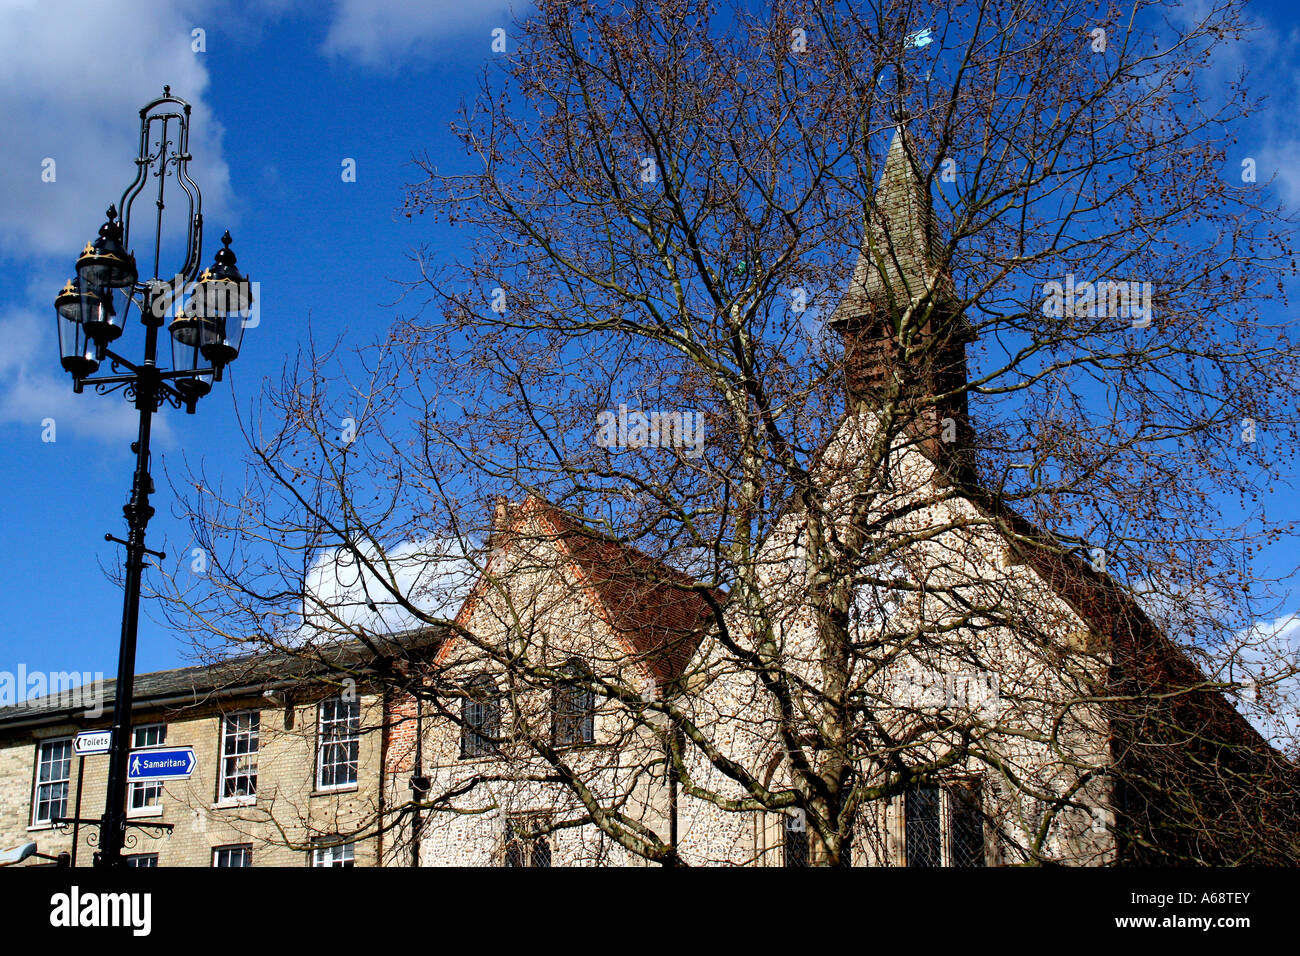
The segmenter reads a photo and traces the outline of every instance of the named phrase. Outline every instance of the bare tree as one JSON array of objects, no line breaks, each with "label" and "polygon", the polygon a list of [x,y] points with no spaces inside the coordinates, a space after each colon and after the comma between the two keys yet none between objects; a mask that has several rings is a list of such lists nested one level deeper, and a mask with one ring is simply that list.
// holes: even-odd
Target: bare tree
[{"label": "bare tree", "polygon": [[[1259,107],[1241,79],[1209,89],[1205,63],[1248,32],[1239,3],[1218,2],[1196,14],[1178,5],[782,1],[760,15],[696,2],[618,3],[541,2],[455,126],[469,164],[425,159],[405,207],[465,231],[460,257],[424,250],[406,301],[417,306],[381,343],[356,351],[365,380],[314,354],[297,362],[252,420],[249,486],[229,496],[198,481],[192,519],[215,573],[200,582],[173,578],[172,605],[216,647],[235,642],[307,655],[342,637],[372,642],[393,629],[444,628],[443,650],[391,685],[431,722],[430,753],[446,755],[453,734],[485,752],[450,756],[408,805],[433,820],[514,812],[500,851],[511,861],[545,834],[590,828],[623,853],[664,864],[729,859],[741,821],[797,818],[811,863],[842,864],[856,845],[878,862],[907,857],[908,829],[928,819],[983,817],[981,862],[1276,862],[1296,859],[1295,769],[1246,724],[1223,695],[1240,691],[1229,649],[1282,599],[1253,557],[1292,529],[1267,519],[1266,493],[1285,478],[1295,441],[1297,346],[1270,309],[1293,270],[1289,223],[1263,186],[1242,188],[1223,175],[1234,128]],[[588,693],[604,730],[595,748],[556,746],[556,702]],[[619,645],[554,634],[586,587]],[[1281,686],[1295,668],[1276,660],[1263,685]],[[756,836],[740,856],[766,862],[767,840]]]}]

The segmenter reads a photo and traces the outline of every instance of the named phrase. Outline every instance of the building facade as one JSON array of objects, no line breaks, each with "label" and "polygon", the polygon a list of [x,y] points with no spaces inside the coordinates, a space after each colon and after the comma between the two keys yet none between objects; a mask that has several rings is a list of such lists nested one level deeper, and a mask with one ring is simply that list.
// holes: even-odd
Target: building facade
[{"label": "building facade", "polygon": [[[138,676],[132,734],[132,751],[192,747],[197,761],[189,778],[129,783],[127,853],[133,866],[367,866],[379,862],[383,839],[380,779],[386,738],[384,696],[358,683],[359,672],[346,665],[316,683],[299,660],[266,655]],[[109,729],[113,684],[109,681],[96,717],[51,697],[0,710],[0,836],[6,846],[32,841],[46,857],[67,853],[76,866],[92,865],[105,798],[108,754],[77,756],[73,744],[78,732]]]}]

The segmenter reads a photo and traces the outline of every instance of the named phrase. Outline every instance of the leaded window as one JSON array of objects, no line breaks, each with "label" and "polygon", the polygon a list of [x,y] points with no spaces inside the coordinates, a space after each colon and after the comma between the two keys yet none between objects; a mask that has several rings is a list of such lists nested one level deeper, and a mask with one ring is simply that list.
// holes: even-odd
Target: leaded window
[{"label": "leaded window", "polygon": [[504,866],[509,867],[551,867],[551,846],[545,829],[546,823],[541,818],[510,815],[506,820]]},{"label": "leaded window", "polygon": [[[553,741],[556,746],[594,744],[595,695],[589,688],[573,684],[563,684],[553,689]],[[586,670],[574,661],[564,667],[564,673],[570,677],[579,679],[587,677]]]},{"label": "leaded window", "polygon": [[489,755],[497,753],[500,734],[500,704],[498,691],[490,678],[484,676],[474,682],[462,702],[461,757],[476,757]]},{"label": "leaded window", "polygon": [[905,862],[908,867],[973,867],[985,865],[984,824],[978,781],[957,781],[942,785],[924,784],[911,786],[904,795]]}]

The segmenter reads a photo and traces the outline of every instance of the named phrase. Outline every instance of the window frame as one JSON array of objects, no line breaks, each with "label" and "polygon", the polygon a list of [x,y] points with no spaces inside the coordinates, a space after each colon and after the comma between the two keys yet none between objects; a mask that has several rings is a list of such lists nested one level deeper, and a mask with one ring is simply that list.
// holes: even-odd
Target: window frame
[{"label": "window frame", "polygon": [[[222,806],[255,804],[257,798],[258,774],[258,758],[260,754],[260,709],[248,709],[221,715],[219,727],[218,769],[217,782],[217,804]],[[245,717],[249,718],[249,729],[246,734],[255,741],[256,746],[245,752],[232,754],[227,753],[227,742],[232,736],[238,739],[239,731],[232,735],[227,732],[231,722]],[[227,782],[241,778],[251,778],[251,792],[227,794]],[[252,759],[252,770],[227,774],[227,761],[236,760],[242,757]]]},{"label": "window frame", "polygon": [[[314,785],[317,792],[354,789],[358,786],[360,749],[361,711],[359,699],[348,700],[341,694],[323,699],[317,703],[316,750]],[[326,706],[346,706],[350,712],[344,717],[334,716],[328,719],[331,725],[347,723],[347,730],[343,735],[326,737]],[[337,770],[340,766],[351,771],[351,779],[339,783]],[[327,750],[332,754],[343,748],[344,757],[341,762],[332,757],[328,763],[326,759]],[[324,783],[324,773],[327,767],[334,770],[334,782]]]},{"label": "window frame", "polygon": [[[47,738],[36,742],[36,751],[33,772],[33,785],[31,801],[30,828],[41,828],[54,826],[54,819],[67,816],[68,801],[71,791],[73,752],[73,737],[67,736]],[[66,777],[42,780],[43,754],[46,749],[55,745],[65,745],[67,749],[65,759],[67,768]],[[63,785],[63,793],[61,799],[61,811],[44,817],[39,816],[42,787],[53,787]],[[53,810],[53,801],[48,801],[51,805]]]},{"label": "window frame", "polygon": [[[500,753],[501,719],[501,695],[495,681],[485,673],[474,679],[467,688],[467,693],[462,697],[461,708],[460,759],[477,759],[496,756]],[[481,709],[482,718],[472,721],[469,712],[472,707]],[[476,699],[476,694],[482,695],[482,699]]]},{"label": "window frame", "polygon": [[[553,864],[553,848],[550,841],[549,818],[535,813],[507,813],[505,817],[502,860],[502,868],[551,868]],[[525,836],[520,830],[521,825],[525,830],[541,830],[533,836]],[[520,862],[511,862],[515,858]]]},{"label": "window frame", "polygon": [[[787,868],[808,867],[809,844],[806,820],[801,809],[782,811],[782,866]],[[793,825],[798,821],[798,826]]]},{"label": "window frame", "polygon": [[[253,864],[253,845],[249,843],[241,843],[237,844],[228,844],[212,847],[212,858],[211,868],[251,868]],[[228,864],[224,865],[218,862],[222,854],[232,854],[238,852],[247,862],[237,867]]]},{"label": "window frame", "polygon": [[[979,868],[987,865],[988,835],[984,825],[982,780],[977,777],[947,778],[927,784],[914,784],[903,793],[903,860],[905,866],[923,868]],[[935,815],[937,845],[935,849],[936,863],[912,863],[912,842],[909,834],[910,804],[913,792],[932,790],[936,792]],[[957,804],[964,801],[961,790],[973,795],[974,799],[966,804],[966,812],[979,822],[979,853],[971,853],[971,863],[955,863],[958,838],[957,828],[966,817]]]},{"label": "window frame", "polygon": [[[165,792],[165,781],[129,781],[127,800],[127,814],[132,817],[160,815],[163,811],[162,798]],[[132,728],[132,750],[165,747],[168,724],[164,722],[150,722]],[[141,732],[158,730],[162,730],[158,740],[153,743],[139,743]],[[154,793],[153,802],[136,805],[137,798],[149,793]]]},{"label": "window frame", "polygon": [[[331,835],[312,838],[313,845],[309,857],[309,865],[313,868],[355,868],[355,842],[339,842],[339,835]],[[329,859],[324,854],[330,854]],[[339,857],[335,854],[344,854]]]},{"label": "window frame", "polygon": [[[554,747],[577,747],[595,745],[596,694],[588,687],[581,687],[574,684],[563,684],[551,689],[551,742]],[[573,677],[590,678],[590,673],[580,661],[572,659],[559,670]],[[572,733],[561,733],[562,728]]]},{"label": "window frame", "polygon": [[[903,794],[903,857],[905,866],[912,868],[940,868],[944,866],[943,811],[943,787],[937,783],[920,783],[909,786]],[[918,833],[924,825],[928,828],[929,821],[920,819],[923,811],[927,817],[933,812],[933,837],[926,835],[927,844],[922,855],[919,838],[914,848],[913,831],[914,822]],[[926,794],[925,805],[921,806],[921,794]]]},{"label": "window frame", "polygon": [[159,853],[140,853],[138,854],[130,854],[123,857],[125,866],[137,868],[158,868]]},{"label": "window frame", "polygon": [[[805,813],[801,808],[796,807],[777,812],[780,819],[780,861],[778,865],[785,868],[803,868],[811,866],[811,840]],[[841,845],[840,868],[853,866],[854,838],[851,830],[849,839]],[[795,827],[795,821],[799,821],[799,825]]]},{"label": "window frame", "polygon": [[[944,788],[947,819],[944,832],[947,865],[956,868],[978,868],[987,866],[988,852],[988,838],[983,809],[983,781],[977,777],[950,780]],[[956,862],[958,835],[957,827],[961,821],[978,823],[979,831],[979,853],[973,852],[974,844],[967,848],[974,862],[964,863]],[[962,791],[972,796],[969,800],[961,796]]]}]

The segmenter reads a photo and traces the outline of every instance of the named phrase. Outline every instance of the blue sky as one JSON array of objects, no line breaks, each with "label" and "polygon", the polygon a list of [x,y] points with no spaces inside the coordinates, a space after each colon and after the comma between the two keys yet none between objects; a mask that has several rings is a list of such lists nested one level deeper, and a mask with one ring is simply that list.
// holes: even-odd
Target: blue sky
[{"label": "blue sky", "polygon": [[[405,184],[420,178],[410,159],[423,153],[447,170],[463,160],[447,129],[462,98],[473,98],[496,28],[509,26],[509,4],[495,0],[427,0],[419,4],[358,0],[313,4],[283,0],[159,4],[0,1],[0,114],[6,118],[0,165],[0,435],[5,453],[0,470],[8,547],[0,551],[0,574],[14,598],[0,607],[0,670],[115,671],[122,594],[103,569],[117,566],[121,551],[103,540],[104,533],[125,534],[121,510],[130,485],[135,411],[119,396],[75,395],[59,366],[52,300],[80,250],[133,175],[138,109],[166,85],[195,105],[192,174],[203,190],[208,262],[222,230],[230,229],[241,268],[261,284],[261,325],[248,333],[240,360],[193,417],[166,408],[158,421],[155,445],[156,514],[149,543],[174,555],[191,546],[187,529],[173,517],[167,473],[183,473],[185,459],[232,483],[240,480],[243,445],[233,412],[305,342],[308,318],[319,340],[362,345],[397,316],[395,280],[413,277],[408,252],[423,242],[454,256],[454,239],[398,212]],[[1273,176],[1282,199],[1300,206],[1300,114],[1300,11],[1283,2],[1260,2],[1252,10],[1262,29],[1249,48],[1230,51],[1214,68],[1229,72],[1241,63],[1266,64],[1271,106],[1253,130],[1261,180]],[[185,664],[188,643],[146,608],[140,631],[139,671]],[[138,355],[143,331],[134,321],[118,350]],[[1278,489],[1278,508],[1300,515],[1285,489]],[[41,182],[42,162],[55,159],[57,180]],[[356,160],[356,182],[342,181],[343,160]],[[56,441],[41,441],[45,418],[56,420]],[[195,29],[204,31],[202,52],[193,51]],[[1294,549],[1275,556],[1279,568]]]},{"label": "blue sky", "polygon": [[[243,270],[261,284],[261,324],[247,333],[242,356],[193,417],[169,408],[158,417],[154,450],[157,513],[149,528],[150,545],[172,555],[185,551],[190,535],[172,515],[173,496],[164,472],[183,470],[183,456],[235,481],[244,444],[233,411],[304,342],[309,316],[318,340],[362,344],[395,318],[396,278],[411,278],[410,249],[433,238],[432,224],[398,214],[404,184],[420,178],[409,163],[416,152],[453,163],[461,159],[446,130],[462,97],[471,98],[490,51],[492,29],[509,26],[508,4],[477,0],[471,3],[426,2],[413,18],[406,4],[187,3],[163,7],[147,1],[112,5],[120,29],[102,24],[104,6],[90,3],[0,3],[0,112],[9,128],[0,152],[0,336],[0,434],[5,452],[0,474],[10,548],[0,554],[0,572],[17,597],[0,609],[0,669],[104,671],[110,677],[116,668],[121,592],[103,571],[120,563],[120,549],[103,541],[104,532],[125,536],[122,512],[131,481],[135,411],[121,396],[74,395],[59,365],[52,301],[77,255],[132,178],[140,108],[167,85],[195,106],[192,174],[204,192],[205,265],[228,227]],[[139,671],[184,664],[187,645],[147,610],[140,629]],[[119,352],[139,356],[143,335],[133,316]],[[42,160],[55,159],[56,182],[41,182]],[[356,160],[356,182],[342,181],[343,160]],[[56,422],[55,442],[42,442],[42,421]],[[204,29],[206,52],[192,52],[194,29]],[[131,242],[143,258],[143,238]]]}]

